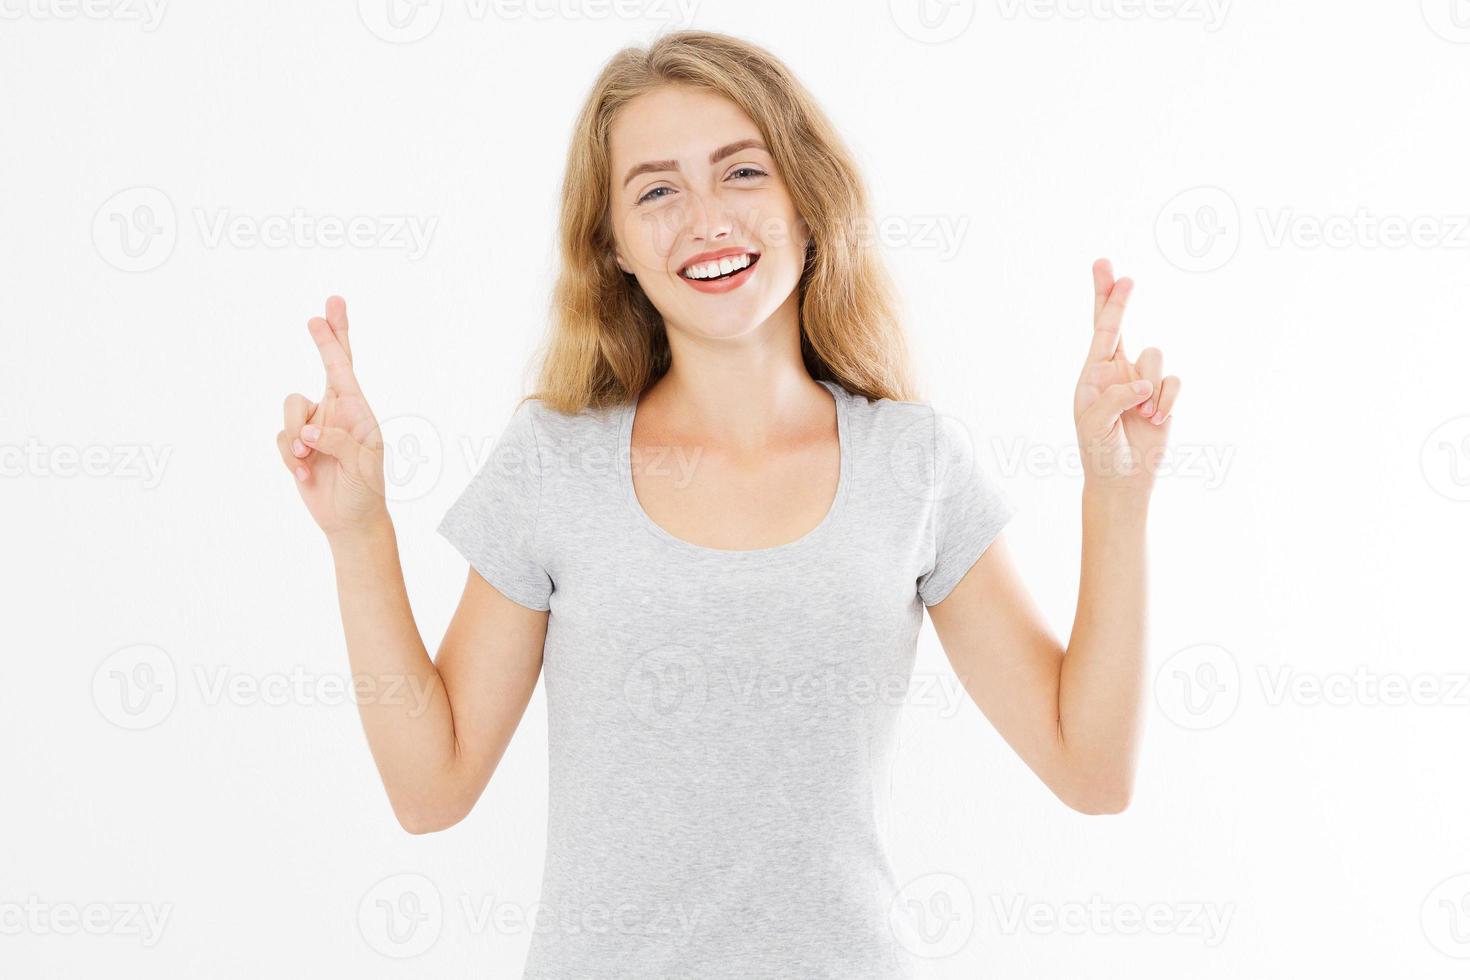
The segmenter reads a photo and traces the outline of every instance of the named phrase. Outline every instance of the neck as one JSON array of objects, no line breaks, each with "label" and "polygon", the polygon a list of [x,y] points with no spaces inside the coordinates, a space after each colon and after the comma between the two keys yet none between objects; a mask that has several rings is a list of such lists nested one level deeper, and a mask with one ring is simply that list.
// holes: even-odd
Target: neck
[{"label": "neck", "polygon": [[809,419],[828,397],[807,373],[801,354],[797,293],[793,292],[786,302],[756,329],[734,338],[714,338],[682,330],[670,331],[671,367],[643,397],[639,409],[650,405],[662,428],[741,451],[757,451],[791,432],[793,420]]}]

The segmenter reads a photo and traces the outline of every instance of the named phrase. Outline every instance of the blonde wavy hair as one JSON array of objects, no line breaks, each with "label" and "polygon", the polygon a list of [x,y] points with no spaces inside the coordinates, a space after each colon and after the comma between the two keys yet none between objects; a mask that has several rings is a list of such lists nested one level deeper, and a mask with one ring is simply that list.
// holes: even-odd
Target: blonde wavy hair
[{"label": "blonde wavy hair", "polygon": [[757,126],[799,213],[813,234],[798,284],[802,357],[810,375],[872,399],[915,400],[910,359],[893,286],[876,249],[854,231],[871,227],[866,189],[837,132],[807,90],[776,57],[756,45],[722,33],[685,30],[663,35],[646,48],[626,47],[611,58],[597,78],[575,124],[565,171],[559,227],[560,270],[553,290],[550,332],[543,348],[535,398],[565,415],[632,401],[669,369],[670,351],[661,316],[636,281],[616,264],[611,218],[609,132],[618,111],[636,97],[666,84],[684,84],[721,94],[739,106]]}]

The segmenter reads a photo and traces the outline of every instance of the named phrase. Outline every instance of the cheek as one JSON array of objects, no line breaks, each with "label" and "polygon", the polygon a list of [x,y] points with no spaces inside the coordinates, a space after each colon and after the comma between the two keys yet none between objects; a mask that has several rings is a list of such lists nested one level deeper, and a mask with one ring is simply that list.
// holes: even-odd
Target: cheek
[{"label": "cheek", "polygon": [[683,219],[676,206],[671,205],[650,211],[634,210],[625,215],[620,232],[620,238],[627,253],[650,272],[667,272],[673,255],[678,245]]},{"label": "cheek", "polygon": [[804,248],[806,233],[804,225],[785,195],[764,200],[751,210],[755,221],[752,227],[768,250],[778,250],[799,252]]}]

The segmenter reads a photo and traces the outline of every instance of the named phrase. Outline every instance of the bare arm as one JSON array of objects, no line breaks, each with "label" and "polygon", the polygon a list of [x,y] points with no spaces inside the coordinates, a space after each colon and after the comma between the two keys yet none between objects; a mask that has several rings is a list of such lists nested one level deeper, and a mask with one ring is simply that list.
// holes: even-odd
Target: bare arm
[{"label": "bare arm", "polygon": [[410,608],[392,524],[385,505],[382,443],[378,427],[353,373],[345,305],[338,296],[327,300],[326,314],[307,323],[327,370],[327,387],[319,405],[293,394],[285,402],[285,426],[276,437],[282,461],[295,476],[304,504],[328,538],[335,565],[341,615],[363,728],[393,809],[404,828],[416,834],[443,829],[463,820],[485,788],[523,715],[539,675],[548,614],[512,602],[472,570],[435,662],[429,657]]},{"label": "bare arm", "polygon": [[539,677],[548,613],[527,608],[505,597],[471,568],[458,606],[440,646],[436,662],[430,660],[409,606],[392,526],[389,522],[370,533],[332,540],[342,619],[354,682],[360,685],[359,708],[365,733],[394,811],[404,828],[416,834],[444,829],[464,819],[482,793],[520,722]]},{"label": "bare arm", "polygon": [[1145,684],[1146,600],[1143,515],[1114,510],[1108,502],[1084,495],[1084,526],[1079,599],[1070,642],[1065,649],[1056,639],[1018,576],[1002,532],[944,600],[928,609],[937,634],[966,691],[1011,747],[1062,802],[1084,813],[1115,813],[1125,809],[1130,798],[1142,725],[1141,706]]},{"label": "bare arm", "polygon": [[[1167,437],[1168,421],[1180,385],[1176,377],[1162,378],[1162,353],[1149,347],[1133,365],[1123,356],[1119,327],[1131,282],[1113,282],[1110,268],[1102,262],[1093,268],[1097,296],[1093,344],[1078,387],[1076,418],[1084,453],[1083,534],[1079,595],[1070,640],[1064,649],[1049,630],[1014,568],[1002,532],[944,600],[928,609],[938,637],[968,693],[1004,739],[1062,801],[1084,813],[1121,813],[1131,799],[1143,724],[1142,707],[1146,685],[1147,615],[1146,526],[1154,463]],[[1140,392],[1131,387],[1139,379],[1148,382]]]}]

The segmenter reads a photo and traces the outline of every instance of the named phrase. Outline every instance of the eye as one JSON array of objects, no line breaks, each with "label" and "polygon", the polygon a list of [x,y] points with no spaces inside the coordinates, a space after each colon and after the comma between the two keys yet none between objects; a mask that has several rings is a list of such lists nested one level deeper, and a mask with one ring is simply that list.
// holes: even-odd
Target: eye
[{"label": "eye", "polygon": [[[756,166],[744,165],[733,170],[726,180],[742,179],[747,180],[769,175]],[[646,192],[638,198],[636,203],[640,205],[667,196],[657,192],[664,191],[673,192],[673,188],[663,185],[658,185]]]},{"label": "eye", "polygon": [[640,197],[638,199],[637,203],[642,204],[648,201],[659,199],[654,196],[656,191],[671,191],[673,189],[662,184],[651,189]]}]

